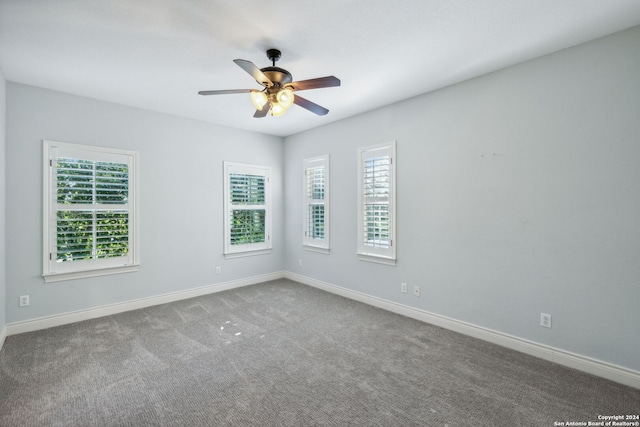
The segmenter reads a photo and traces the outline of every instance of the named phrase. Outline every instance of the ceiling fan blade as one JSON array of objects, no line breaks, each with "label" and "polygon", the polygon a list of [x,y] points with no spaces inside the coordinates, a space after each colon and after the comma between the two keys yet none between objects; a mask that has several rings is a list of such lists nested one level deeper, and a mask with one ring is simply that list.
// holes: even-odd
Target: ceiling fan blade
[{"label": "ceiling fan blade", "polygon": [[251,92],[251,89],[237,89],[233,90],[217,90],[199,91],[198,94],[201,95],[213,95],[226,94],[247,93]]},{"label": "ceiling fan blade", "polygon": [[285,86],[291,87],[295,90],[304,90],[320,88],[340,86],[341,83],[339,79],[334,76],[328,76],[324,77],[305,80],[289,83]]},{"label": "ceiling fan blade", "polygon": [[256,118],[260,118],[265,117],[270,109],[270,103],[267,102],[263,107],[261,110],[256,110],[253,117]]},{"label": "ceiling fan blade", "polygon": [[273,84],[270,79],[266,77],[266,76],[260,69],[255,66],[252,62],[240,59],[235,59],[234,62],[249,74],[260,84],[266,87],[270,87],[274,85]]},{"label": "ceiling fan blade", "polygon": [[294,103],[301,107],[306,109],[318,115],[325,115],[330,111],[323,107],[308,100],[297,95],[294,95]]}]

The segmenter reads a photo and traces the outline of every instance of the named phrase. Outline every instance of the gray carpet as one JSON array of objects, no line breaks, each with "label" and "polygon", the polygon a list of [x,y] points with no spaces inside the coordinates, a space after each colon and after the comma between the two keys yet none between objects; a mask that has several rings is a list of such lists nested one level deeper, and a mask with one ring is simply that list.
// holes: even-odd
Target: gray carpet
[{"label": "gray carpet", "polygon": [[597,421],[597,415],[637,414],[640,407],[640,391],[423,323],[286,280],[280,280],[46,330],[8,337],[0,356],[0,426],[553,426],[555,421]]}]

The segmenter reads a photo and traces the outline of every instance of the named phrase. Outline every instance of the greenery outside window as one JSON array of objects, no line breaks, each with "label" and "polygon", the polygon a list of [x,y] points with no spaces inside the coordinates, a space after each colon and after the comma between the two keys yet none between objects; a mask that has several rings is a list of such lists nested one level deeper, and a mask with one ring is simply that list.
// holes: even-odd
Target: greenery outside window
[{"label": "greenery outside window", "polygon": [[47,282],[132,271],[136,270],[138,265],[137,246],[136,184],[137,152],[48,141],[44,141],[44,224],[43,276]]},{"label": "greenery outside window", "polygon": [[271,249],[271,228],[269,167],[228,162],[224,162],[224,232],[225,236],[224,253],[226,257],[242,256],[268,253]]}]

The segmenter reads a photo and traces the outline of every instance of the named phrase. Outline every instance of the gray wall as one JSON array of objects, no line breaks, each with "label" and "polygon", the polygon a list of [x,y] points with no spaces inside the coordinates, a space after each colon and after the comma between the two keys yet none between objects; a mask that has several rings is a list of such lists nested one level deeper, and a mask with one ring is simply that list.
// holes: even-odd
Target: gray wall
[{"label": "gray wall", "polygon": [[[640,309],[640,78],[640,28],[636,28],[553,54],[403,102],[285,139],[286,270],[342,287],[640,371]],[[356,147],[397,140],[398,226],[396,268],[356,260]],[[303,251],[301,244],[301,158],[330,153],[331,193],[331,255]],[[421,297],[400,293],[400,282],[421,286]],[[540,312],[553,314],[553,329],[539,327]]]},{"label": "gray wall", "polygon": [[0,333],[1,335],[6,323],[6,228],[6,213],[5,206],[6,192],[5,185],[6,179],[5,158],[6,136],[6,82],[1,69],[0,71]]},{"label": "gray wall", "polygon": [[[283,246],[282,183],[283,158],[281,138],[240,131],[201,122],[170,116],[8,82],[7,87],[7,186],[6,195],[7,217],[7,300],[16,304],[7,304],[7,323],[94,307],[281,271]],[[139,272],[45,284],[42,278],[42,139],[136,150],[140,153],[140,232],[141,265]],[[227,260],[223,258],[222,180],[224,160],[271,165],[274,204],[273,241],[274,250],[271,254]],[[18,296],[30,294],[30,307],[18,308]],[[222,266],[222,275],[215,275],[215,266]]]}]

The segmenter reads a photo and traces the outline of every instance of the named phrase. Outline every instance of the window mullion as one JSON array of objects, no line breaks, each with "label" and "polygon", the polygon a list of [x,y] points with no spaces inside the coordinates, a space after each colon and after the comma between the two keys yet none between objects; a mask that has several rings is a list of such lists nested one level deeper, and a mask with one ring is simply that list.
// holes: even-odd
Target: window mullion
[{"label": "window mullion", "polygon": [[92,212],[92,259],[97,259],[97,243],[96,245],[97,239],[97,214],[95,209],[93,209]]},{"label": "window mullion", "polygon": [[60,208],[57,202],[57,190],[58,182],[56,166],[54,163],[57,158],[57,147],[50,147],[49,156],[49,162],[48,175],[50,182],[49,186],[44,190],[49,192],[48,203],[48,210],[46,207],[45,217],[48,222],[49,232],[47,237],[49,244],[48,253],[48,267],[43,270],[53,272],[57,257],[57,213]]},{"label": "window mullion", "polygon": [[264,209],[266,205],[262,204],[255,205],[239,204],[232,204],[231,207],[232,210],[241,210],[241,209],[245,210],[249,210]]}]

